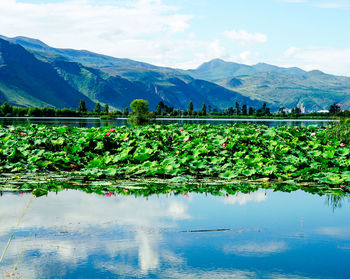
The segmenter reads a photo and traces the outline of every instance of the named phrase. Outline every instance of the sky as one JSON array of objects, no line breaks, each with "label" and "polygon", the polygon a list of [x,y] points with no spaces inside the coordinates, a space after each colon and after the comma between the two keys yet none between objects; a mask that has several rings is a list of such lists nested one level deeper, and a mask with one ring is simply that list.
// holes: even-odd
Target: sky
[{"label": "sky", "polygon": [[321,70],[327,73],[350,76],[350,0],[194,0],[0,0],[0,34],[8,37],[23,36],[39,39],[52,47],[82,49],[121,58],[128,58],[156,65],[187,69],[197,67],[201,64],[215,58],[252,65],[261,62],[286,67],[299,67],[305,70]]}]

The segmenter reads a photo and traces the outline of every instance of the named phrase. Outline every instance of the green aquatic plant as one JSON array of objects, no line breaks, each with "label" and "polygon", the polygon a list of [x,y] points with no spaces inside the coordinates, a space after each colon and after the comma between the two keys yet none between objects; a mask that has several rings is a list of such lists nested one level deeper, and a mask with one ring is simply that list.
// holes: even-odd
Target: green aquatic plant
[{"label": "green aquatic plant", "polygon": [[226,125],[167,125],[152,125],[137,127],[117,127],[89,128],[37,126],[0,128],[0,172],[5,173],[17,173],[55,171],[64,171],[89,177],[126,179],[133,178],[147,178],[180,179],[187,176],[196,179],[219,179],[227,181],[236,180],[251,182],[256,180],[277,181],[286,181],[290,184],[308,182],[326,185],[330,187],[348,187],[350,182],[350,145],[344,145],[325,128],[313,126],[301,127],[269,127],[244,124]]}]

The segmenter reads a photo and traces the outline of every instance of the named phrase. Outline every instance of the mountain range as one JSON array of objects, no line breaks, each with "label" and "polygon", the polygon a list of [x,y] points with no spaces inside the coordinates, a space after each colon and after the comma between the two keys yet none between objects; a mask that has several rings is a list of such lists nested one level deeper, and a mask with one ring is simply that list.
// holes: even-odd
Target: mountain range
[{"label": "mountain range", "polygon": [[8,38],[0,35],[0,102],[6,101],[13,105],[22,106],[40,106],[76,108],[80,100],[85,100],[88,108],[92,109],[96,102],[107,103],[114,108],[122,109],[130,104],[131,100],[140,98],[148,100],[152,111],[160,101],[176,108],[187,109],[189,102],[192,101],[195,109],[199,109],[203,103],[219,110],[235,106],[235,102],[258,108],[265,102],[272,110],[277,110],[282,106],[290,108],[300,105],[311,111],[329,108],[330,104],[337,103],[346,109],[350,107],[350,78],[326,74],[320,71],[313,71],[307,72],[297,68],[283,68],[267,64],[261,63],[252,66],[215,59],[203,64],[196,69],[190,70],[175,69],[155,66],[150,64],[126,59],[116,58],[83,50],[63,49],[53,48],[38,40],[24,37]]}]

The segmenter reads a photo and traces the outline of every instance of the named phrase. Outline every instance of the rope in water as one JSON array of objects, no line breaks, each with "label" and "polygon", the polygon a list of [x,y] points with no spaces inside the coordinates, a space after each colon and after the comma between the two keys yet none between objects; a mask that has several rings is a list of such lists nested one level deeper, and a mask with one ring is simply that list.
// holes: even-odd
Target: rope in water
[{"label": "rope in water", "polygon": [[16,225],[13,230],[12,234],[11,234],[7,243],[3,251],[0,259],[0,263],[2,263],[3,260],[7,251],[14,236],[18,228],[29,207],[33,200],[33,195],[30,200],[29,200],[27,204],[24,208],[22,214],[18,220]]}]

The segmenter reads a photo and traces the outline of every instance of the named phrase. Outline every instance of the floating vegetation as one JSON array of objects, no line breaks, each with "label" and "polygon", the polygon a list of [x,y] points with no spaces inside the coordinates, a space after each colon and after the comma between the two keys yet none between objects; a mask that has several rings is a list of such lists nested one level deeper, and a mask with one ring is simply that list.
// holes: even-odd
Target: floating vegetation
[{"label": "floating vegetation", "polygon": [[[147,196],[147,190],[151,193],[173,191],[172,185],[182,185],[181,192],[195,191],[198,187],[201,191],[214,194],[228,191],[223,185],[239,190],[266,187],[293,191],[297,188],[314,189],[331,192],[336,191],[347,192],[350,188],[350,150],[349,145],[331,136],[327,128],[314,126],[300,127],[269,127],[250,124],[220,125],[151,125],[140,127],[129,127],[89,128],[42,126],[35,125],[0,128],[0,171],[4,174],[11,174],[12,178],[17,174],[35,174],[35,180],[24,183],[11,179],[6,182],[7,187],[14,188],[18,186],[34,190],[29,185],[42,185],[36,188],[38,193],[76,187],[87,191],[101,193],[106,191],[123,188],[99,182],[95,185],[91,180],[104,179],[117,181],[116,185],[122,185],[127,181],[160,179],[165,186],[152,187],[158,182],[147,183],[146,189],[134,189]],[[40,182],[36,181],[37,173],[51,172],[50,179]],[[76,180],[67,182],[66,178]],[[65,172],[64,176],[59,174]]]},{"label": "floating vegetation", "polygon": [[182,183],[181,181],[158,179],[153,178],[149,179],[140,179],[118,180],[89,178],[84,176],[71,176],[67,174],[46,173],[45,175],[39,176],[31,174],[21,174],[0,176],[0,192],[32,192],[34,196],[39,197],[48,194],[48,192],[59,192],[65,190],[79,190],[88,193],[94,193],[100,195],[111,196],[117,194],[139,196],[150,196],[156,194],[168,194],[172,193],[176,195],[181,194],[185,195],[188,193],[198,193],[222,196],[234,195],[239,192],[244,193],[254,192],[260,189],[271,189],[276,191],[290,192],[300,190],[316,195],[348,196],[348,190],[340,187],[326,187],[322,185],[306,183],[294,183],[262,180],[250,181],[228,180],[189,179],[183,178]]}]

